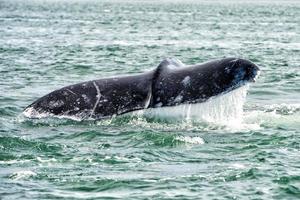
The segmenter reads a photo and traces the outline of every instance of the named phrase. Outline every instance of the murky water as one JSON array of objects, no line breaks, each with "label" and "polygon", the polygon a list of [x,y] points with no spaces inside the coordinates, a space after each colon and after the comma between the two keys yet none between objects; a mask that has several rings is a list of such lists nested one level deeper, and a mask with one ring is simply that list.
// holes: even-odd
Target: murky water
[{"label": "murky water", "polygon": [[[17,1],[1,0],[0,5],[0,198],[7,199],[172,199],[294,199],[300,198],[300,53],[300,5],[298,1],[275,1],[253,2],[232,1],[207,2],[138,1],[130,3],[122,1],[57,1],[53,0]],[[134,115],[127,115],[104,121],[76,121],[68,119],[28,119],[21,115],[24,108],[38,98],[60,87],[84,81],[110,76],[143,72],[155,68],[164,57],[175,57],[188,65],[229,56],[244,57],[259,65],[262,71],[256,83],[250,86],[242,114],[241,109],[245,90],[241,89],[222,98],[217,98],[197,107],[198,120],[191,119],[187,113],[194,110],[187,107],[177,108],[175,120],[166,120],[164,115],[170,111],[156,111]]]}]

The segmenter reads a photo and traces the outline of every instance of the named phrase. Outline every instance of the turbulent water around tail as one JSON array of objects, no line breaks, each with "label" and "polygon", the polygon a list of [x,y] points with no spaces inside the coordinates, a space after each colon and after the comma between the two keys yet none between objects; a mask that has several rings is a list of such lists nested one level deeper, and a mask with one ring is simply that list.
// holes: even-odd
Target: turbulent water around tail
[{"label": "turbulent water around tail", "polygon": [[[299,3],[295,1],[280,1],[246,2],[242,1],[194,2],[138,2],[64,1],[42,0],[30,1],[0,1],[0,199],[298,199],[300,194],[299,176],[300,172],[300,112],[299,27]],[[24,108],[38,98],[58,88],[83,81],[116,75],[140,73],[155,67],[163,57],[177,57],[185,63],[199,63],[225,56],[244,57],[258,64],[262,72],[256,83],[211,99],[204,103],[161,109],[145,110],[99,121],[89,120],[83,121],[61,118],[28,119],[21,114]]]}]

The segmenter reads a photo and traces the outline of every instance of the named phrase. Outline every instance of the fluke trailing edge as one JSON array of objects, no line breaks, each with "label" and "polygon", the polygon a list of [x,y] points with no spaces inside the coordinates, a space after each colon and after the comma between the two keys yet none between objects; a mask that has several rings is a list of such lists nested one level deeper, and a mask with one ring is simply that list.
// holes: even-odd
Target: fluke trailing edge
[{"label": "fluke trailing edge", "polygon": [[77,117],[81,119],[100,119],[122,114],[133,111],[142,109],[163,107],[184,104],[192,104],[204,102],[211,97],[231,91],[246,84],[248,82],[254,82],[260,69],[253,63],[245,59],[231,58],[226,58],[190,66],[186,66],[176,59],[164,59],[154,70],[140,74],[135,75],[106,78],[70,85],[54,91],[40,98],[27,107],[24,111],[25,116],[33,118],[44,116],[56,116]]}]

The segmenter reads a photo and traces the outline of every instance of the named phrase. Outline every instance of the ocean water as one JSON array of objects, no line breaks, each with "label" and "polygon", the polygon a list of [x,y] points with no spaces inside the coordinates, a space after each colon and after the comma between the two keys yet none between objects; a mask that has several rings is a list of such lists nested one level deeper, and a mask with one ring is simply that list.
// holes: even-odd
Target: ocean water
[{"label": "ocean water", "polygon": [[[300,1],[295,1],[165,1],[127,1],[32,0],[0,0],[0,199],[300,199],[300,25]],[[251,60],[260,67],[261,73],[256,83],[250,85],[245,99],[246,87],[224,97],[216,98],[199,106],[199,120],[189,119],[190,108],[177,109],[174,113],[185,116],[180,120],[167,119],[163,116],[167,111],[153,111],[154,115],[148,116],[143,113],[122,116],[105,121],[81,121],[54,118],[32,119],[25,118],[22,114],[24,108],[38,98],[54,90],[67,85],[103,77],[144,72],[155,68],[164,57],[174,57],[186,64],[193,64],[230,56],[241,57]]]}]

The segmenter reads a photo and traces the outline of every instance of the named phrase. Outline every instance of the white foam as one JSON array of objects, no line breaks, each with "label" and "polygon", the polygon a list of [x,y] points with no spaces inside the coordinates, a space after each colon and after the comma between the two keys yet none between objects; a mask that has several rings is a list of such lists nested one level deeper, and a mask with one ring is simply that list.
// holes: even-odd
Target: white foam
[{"label": "white foam", "polygon": [[58,161],[54,158],[46,159],[40,158],[42,157],[37,157],[36,160],[41,163],[55,162]]},{"label": "white foam", "polygon": [[203,139],[200,137],[196,137],[182,136],[178,136],[174,139],[187,143],[194,144],[203,144],[205,143]]},{"label": "white foam", "polygon": [[36,173],[28,170],[29,171],[23,171],[15,172],[9,177],[12,179],[17,180],[24,179],[34,176],[38,175]]},{"label": "white foam", "polygon": [[283,103],[279,104],[274,104],[268,105],[264,105],[264,111],[267,112],[274,112],[279,114],[290,115],[295,113],[299,111],[300,111],[300,104],[288,104]]},{"label": "white foam", "polygon": [[244,115],[245,122],[246,120],[248,124],[255,124],[260,127],[260,126],[265,127],[289,127],[300,128],[300,114],[297,107],[290,106],[290,110],[285,107],[281,107],[279,110],[278,107],[280,108],[280,106],[273,108],[273,105],[265,106],[264,110],[254,110],[246,111]]},{"label": "white foam", "polygon": [[28,118],[35,118],[40,119],[42,118],[53,117],[61,119],[70,119],[76,121],[82,121],[82,116],[78,115],[79,116],[75,115],[55,115],[51,113],[47,112],[40,112],[35,109],[32,107],[28,107],[23,111],[23,115]]}]

